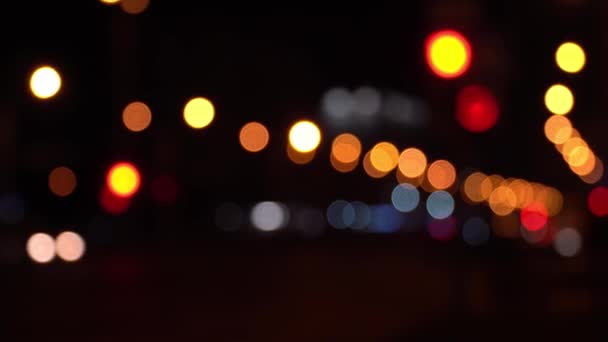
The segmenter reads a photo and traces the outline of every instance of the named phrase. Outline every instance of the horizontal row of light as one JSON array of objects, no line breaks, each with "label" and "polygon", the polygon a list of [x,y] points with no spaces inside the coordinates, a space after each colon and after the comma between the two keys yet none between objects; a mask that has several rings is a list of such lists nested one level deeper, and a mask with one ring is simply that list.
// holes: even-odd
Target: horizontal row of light
[{"label": "horizontal row of light", "polygon": [[86,247],[85,242],[78,233],[71,231],[64,231],[55,238],[45,233],[36,233],[30,236],[26,245],[26,251],[31,260],[37,263],[49,263],[57,256],[61,259],[67,262],[74,262],[78,260],[83,256]]}]

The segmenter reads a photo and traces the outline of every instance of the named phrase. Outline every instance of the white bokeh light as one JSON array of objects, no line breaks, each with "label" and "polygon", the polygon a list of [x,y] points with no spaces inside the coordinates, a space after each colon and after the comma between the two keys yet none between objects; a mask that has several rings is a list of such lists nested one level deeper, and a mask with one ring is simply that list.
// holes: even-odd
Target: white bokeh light
[{"label": "white bokeh light", "polygon": [[257,204],[251,209],[250,219],[253,226],[262,231],[275,231],[285,226],[289,219],[289,214],[286,207],[280,203],[269,201],[265,201]]}]

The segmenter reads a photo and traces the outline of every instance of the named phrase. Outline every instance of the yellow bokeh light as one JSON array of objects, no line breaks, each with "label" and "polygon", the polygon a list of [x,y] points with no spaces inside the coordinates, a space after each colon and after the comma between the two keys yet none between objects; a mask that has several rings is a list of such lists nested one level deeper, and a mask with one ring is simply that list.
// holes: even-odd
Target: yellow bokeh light
[{"label": "yellow bokeh light", "polygon": [[71,169],[61,166],[63,167],[58,167],[52,170],[48,178],[48,185],[50,190],[56,195],[60,197],[64,197],[69,195],[73,192],[75,188],[77,183],[75,174]]},{"label": "yellow bokeh light", "polygon": [[370,151],[370,161],[375,169],[383,173],[386,173],[391,171],[397,167],[399,160],[399,151],[392,143],[388,142],[380,142],[375,145]]},{"label": "yellow bokeh light", "polygon": [[200,129],[206,127],[211,123],[214,118],[215,114],[215,110],[213,105],[207,98],[197,97],[190,100],[186,105],[183,112],[183,117],[186,123],[191,127],[196,129]]},{"label": "yellow bokeh light", "polygon": [[584,162],[579,165],[574,165],[573,163],[569,163],[570,168],[573,172],[579,176],[586,176],[592,173],[596,167],[596,163],[598,162],[598,158],[595,155],[590,149],[589,151],[589,155]]},{"label": "yellow bokeh light", "polygon": [[289,143],[292,147],[295,150],[302,153],[307,153],[313,151],[317,149],[321,141],[321,134],[320,130],[316,124],[311,121],[297,121],[291,128],[289,132]]},{"label": "yellow bokeh light", "polygon": [[107,185],[110,191],[115,195],[121,197],[128,197],[133,195],[139,189],[141,180],[138,170],[131,164],[125,162],[121,162],[114,165],[109,171],[107,177]]},{"label": "yellow bokeh light", "polygon": [[61,78],[59,74],[55,69],[50,66],[44,66],[35,70],[30,79],[30,88],[33,94],[37,97],[41,99],[47,99],[57,94],[61,87],[62,83]]},{"label": "yellow bokeh light", "polygon": [[456,177],[456,171],[453,165],[449,161],[445,160],[438,160],[429,165],[427,172],[427,178],[431,186],[435,189],[440,190],[444,190],[449,188],[455,183]]},{"label": "yellow bokeh light", "polygon": [[85,243],[82,237],[78,234],[74,232],[69,231],[65,231],[58,235],[55,241],[56,249],[56,253],[59,257],[65,261],[70,262],[74,262],[80,259],[83,255],[85,251]]},{"label": "yellow bokeh light", "polygon": [[123,11],[129,14],[139,14],[146,10],[149,5],[149,0],[121,0],[120,5]]},{"label": "yellow bokeh light", "polygon": [[39,263],[47,263],[53,260],[55,256],[55,242],[53,238],[49,235],[44,233],[34,233],[28,240],[26,246],[26,251],[28,255],[34,262]]},{"label": "yellow bokeh light", "polygon": [[467,197],[466,198],[474,203],[478,203],[483,202],[486,198],[482,195],[481,188],[482,182],[488,177],[484,173],[478,172],[474,172],[467,177],[464,182],[462,189],[463,194]]},{"label": "yellow bokeh light", "polygon": [[150,108],[144,103],[139,101],[135,101],[127,105],[124,109],[122,115],[122,120],[125,127],[131,131],[135,132],[139,132],[144,130],[150,125],[152,118],[152,114]]},{"label": "yellow bokeh light", "polygon": [[337,161],[345,164],[349,164],[355,162],[359,159],[361,152],[362,146],[360,141],[355,135],[348,133],[344,133],[339,135],[333,140],[332,145],[331,154]]},{"label": "yellow bokeh light", "polygon": [[562,144],[568,140],[572,134],[573,129],[570,120],[566,117],[557,115],[553,115],[547,119],[545,123],[544,128],[545,135],[549,141],[555,144]]},{"label": "yellow bokeh light", "polygon": [[517,202],[516,207],[518,208],[522,208],[528,205],[534,201],[534,188],[526,181],[522,179],[516,179],[511,181],[507,186],[511,189],[517,198]]},{"label": "yellow bokeh light", "polygon": [[424,174],[427,166],[427,158],[424,153],[420,150],[416,148],[408,148],[402,152],[399,158],[398,164],[399,170],[405,177],[412,178],[417,178]]},{"label": "yellow bokeh light", "polygon": [[364,155],[363,162],[362,162],[364,170],[370,177],[375,178],[381,178],[387,175],[388,173],[389,172],[384,172],[377,169],[376,169],[371,161],[371,150]]},{"label": "yellow bokeh light", "polygon": [[561,84],[555,84],[550,87],[545,94],[544,100],[547,108],[551,113],[558,115],[565,115],[569,113],[572,109],[574,105],[574,96],[569,88]]},{"label": "yellow bokeh light", "polygon": [[269,133],[266,127],[262,124],[258,122],[249,122],[242,127],[239,133],[239,141],[241,145],[246,151],[253,153],[262,151],[269,143]]},{"label": "yellow bokeh light", "polygon": [[120,0],[101,0],[99,1],[105,4],[112,5],[116,4],[120,2]]},{"label": "yellow bokeh light", "polygon": [[555,57],[557,65],[564,71],[570,73],[576,73],[582,70],[585,65],[586,61],[585,53],[581,46],[573,42],[565,42],[559,46],[555,53]]},{"label": "yellow bokeh light", "polygon": [[504,216],[508,215],[514,211],[517,205],[517,198],[514,192],[507,186],[502,185],[494,189],[491,194],[488,200],[491,209],[495,214],[500,216]]},{"label": "yellow bokeh light", "polygon": [[575,149],[579,148],[580,147],[588,147],[587,143],[580,137],[571,137],[563,144],[561,148],[561,152],[565,161],[568,163],[570,163],[569,159],[573,153]]},{"label": "yellow bokeh light", "polygon": [[427,61],[434,72],[441,77],[450,78],[456,77],[461,75],[469,68],[471,57],[471,50],[469,44],[465,38],[456,31],[446,30],[435,33],[428,39],[426,49]]},{"label": "yellow bokeh light", "polygon": [[571,167],[580,167],[584,165],[590,161],[595,159],[594,155],[590,148],[586,146],[576,146],[571,150],[567,156],[564,156],[564,158]]}]

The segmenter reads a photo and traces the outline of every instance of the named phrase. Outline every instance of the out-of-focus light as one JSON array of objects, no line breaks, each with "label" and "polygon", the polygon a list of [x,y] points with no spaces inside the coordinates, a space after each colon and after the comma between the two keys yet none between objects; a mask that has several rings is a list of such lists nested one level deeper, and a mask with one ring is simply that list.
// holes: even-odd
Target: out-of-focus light
[{"label": "out-of-focus light", "polygon": [[399,160],[399,151],[392,143],[388,142],[380,142],[373,146],[370,152],[370,161],[374,168],[381,172],[386,173],[390,172],[397,167]]},{"label": "out-of-focus light", "polygon": [[595,216],[602,217],[608,215],[608,187],[602,186],[598,186],[592,190],[589,194],[588,199],[588,205],[589,209]]},{"label": "out-of-focus light", "polygon": [[9,224],[17,224],[23,220],[25,215],[25,202],[23,198],[20,194],[16,193],[6,193],[1,195],[0,196],[0,223]]},{"label": "out-of-focus light", "polygon": [[526,181],[522,179],[516,179],[506,185],[511,189],[515,195],[517,199],[517,203],[516,207],[521,208],[531,203],[534,199],[534,188]]},{"label": "out-of-focus light", "polygon": [[262,231],[275,231],[285,226],[289,220],[289,213],[284,205],[276,202],[268,201],[257,203],[251,210],[250,219],[253,226]]},{"label": "out-of-focus light", "polygon": [[139,172],[135,166],[127,162],[119,162],[112,166],[108,172],[106,182],[109,190],[115,195],[119,197],[132,197],[139,189],[141,180]]},{"label": "out-of-focus light", "polygon": [[31,76],[30,81],[30,88],[33,94],[37,97],[41,99],[47,99],[52,97],[57,94],[61,87],[62,83],[61,78],[59,74],[53,67],[49,66],[44,66],[35,70]]},{"label": "out-of-focus light", "polygon": [[123,123],[127,129],[133,132],[140,132],[146,129],[150,125],[152,118],[152,113],[149,107],[144,103],[139,101],[135,101],[128,104],[124,109],[122,115],[122,119]]},{"label": "out-of-focus light", "polygon": [[354,210],[355,214],[355,218],[350,227],[355,230],[362,230],[366,229],[369,225],[371,221],[371,211],[368,205],[362,202],[355,201],[350,203]]},{"label": "out-of-focus light", "polygon": [[427,172],[427,178],[430,184],[434,189],[439,190],[444,190],[449,188],[455,183],[456,177],[456,171],[453,165],[449,161],[445,160],[438,160],[429,165]]},{"label": "out-of-focus light", "polygon": [[216,226],[225,231],[232,232],[238,230],[243,223],[243,212],[240,206],[234,203],[230,202],[220,204],[215,211],[215,222]]},{"label": "out-of-focus light", "polygon": [[486,200],[490,200],[489,199],[493,191],[504,182],[504,178],[498,175],[490,175],[483,180],[481,184],[481,193],[482,197]]},{"label": "out-of-focus light", "polygon": [[574,105],[574,97],[570,89],[564,85],[560,84],[553,85],[546,91],[544,99],[547,109],[552,113],[556,115],[565,115],[569,113],[572,109]]},{"label": "out-of-focus light", "polygon": [[[582,165],[573,165],[573,163],[570,163],[569,166],[572,172],[582,177],[588,175],[592,173],[596,167],[596,163],[600,162],[596,155],[590,150],[588,152],[589,154],[581,164]],[[576,158],[580,158],[580,151],[578,156],[573,156]]]},{"label": "out-of-focus light", "polygon": [[545,194],[546,198],[543,202],[549,216],[553,217],[559,214],[563,207],[563,196],[560,191],[552,187],[544,187]]},{"label": "out-of-focus light", "polygon": [[604,166],[602,161],[596,156],[596,159],[594,163],[594,167],[592,171],[590,173],[583,175],[578,174],[584,182],[588,184],[594,184],[598,182],[603,178],[604,174]]},{"label": "out-of-focus light", "polygon": [[443,78],[454,78],[460,76],[466,72],[470,65],[471,61],[471,48],[469,43],[464,36],[457,32],[452,30],[441,30],[430,35],[426,42],[426,57],[428,65],[435,74]]},{"label": "out-of-focus light", "polygon": [[325,218],[321,210],[313,208],[302,208],[295,211],[292,222],[294,227],[298,233],[307,238],[314,238],[318,237],[322,235],[326,227]]},{"label": "out-of-focus light", "polygon": [[119,215],[125,213],[129,208],[131,204],[131,197],[121,197],[117,196],[105,186],[103,186],[99,194],[99,201],[100,205],[104,211],[112,215]]},{"label": "out-of-focus light", "polygon": [[522,224],[526,229],[534,231],[543,228],[547,224],[548,218],[548,214],[547,210],[543,204],[538,202],[533,202],[522,208],[520,215],[520,220]]},{"label": "out-of-focus light", "polygon": [[328,206],[326,214],[328,223],[335,229],[344,229],[350,226],[355,222],[356,216],[355,208],[348,202],[343,200],[336,200]]},{"label": "out-of-focus light", "polygon": [[381,107],[381,95],[375,88],[364,86],[359,88],[355,91],[353,95],[355,102],[354,110],[353,112],[364,118],[368,118],[372,117],[378,113]]},{"label": "out-of-focus light", "polygon": [[412,211],[416,209],[420,201],[420,196],[419,192],[415,187],[410,184],[404,183],[396,186],[393,190],[391,196],[391,201],[393,205],[398,211],[406,213]]},{"label": "out-of-focus light", "polygon": [[579,137],[572,137],[563,144],[561,152],[564,159],[569,165],[580,166],[584,164],[586,160],[590,157],[590,150],[585,140]]},{"label": "out-of-focus light", "polygon": [[402,184],[406,183],[411,185],[415,187],[420,187],[423,182],[425,181],[424,176],[425,175],[418,176],[420,177],[412,178],[407,177],[399,170],[401,169],[397,169],[395,173],[397,182],[400,184]]},{"label": "out-of-focus light", "polygon": [[239,140],[241,145],[246,151],[255,153],[261,151],[268,145],[269,139],[269,133],[266,127],[262,124],[258,122],[249,122],[242,127],[239,133]]},{"label": "out-of-focus light", "polygon": [[349,133],[344,133],[339,135],[333,140],[331,153],[337,161],[342,163],[347,164],[357,161],[360,157],[362,148],[360,140],[354,135]]},{"label": "out-of-focus light", "polygon": [[398,163],[399,171],[405,176],[409,178],[416,178],[421,176],[425,172],[427,165],[427,158],[425,154],[420,150],[416,148],[408,148],[403,151],[399,157]]},{"label": "out-of-focus light", "polygon": [[69,262],[74,262],[79,260],[84,255],[86,247],[84,239],[78,234],[74,232],[70,231],[64,231],[58,235],[55,241],[56,250],[56,254],[63,260]]},{"label": "out-of-focus light", "polygon": [[120,5],[123,11],[129,14],[133,14],[134,15],[139,14],[145,11],[149,5],[149,0],[120,0]]},{"label": "out-of-focus light", "polygon": [[464,88],[458,94],[456,106],[456,118],[462,127],[471,132],[478,133],[487,131],[495,125],[499,116],[499,108],[498,103],[493,93],[486,87],[479,85],[472,85]]},{"label": "out-of-focus light", "polygon": [[287,143],[286,146],[286,152],[289,159],[294,163],[300,165],[308,164],[309,163],[314,159],[316,153],[316,149],[310,152],[303,153],[298,151],[293,148],[291,144]]},{"label": "out-of-focus light", "polygon": [[577,255],[580,251],[582,247],[582,238],[580,234],[576,229],[570,228],[563,228],[557,232],[555,237],[553,241],[553,245],[555,249],[558,254],[564,257],[573,257]]},{"label": "out-of-focus light", "polygon": [[53,238],[49,235],[44,233],[34,233],[28,240],[26,246],[26,251],[28,255],[34,262],[39,263],[47,263],[53,260],[55,256],[55,242]]},{"label": "out-of-focus light", "polygon": [[191,127],[195,129],[201,129],[208,126],[214,118],[215,114],[215,109],[212,103],[208,99],[201,97],[196,97],[187,102],[183,112],[183,117],[186,123]]},{"label": "out-of-focus light", "polygon": [[353,112],[355,105],[355,99],[351,93],[345,88],[333,88],[328,90],[323,97],[321,105],[323,112],[333,120],[344,120]]},{"label": "out-of-focus light", "polygon": [[444,219],[435,219],[430,222],[428,226],[428,231],[430,235],[434,240],[443,241],[448,241],[453,239],[457,234],[457,223],[455,218],[451,216]]},{"label": "out-of-focus light", "polygon": [[507,215],[513,212],[517,205],[517,198],[514,192],[507,186],[502,185],[494,189],[491,194],[488,200],[491,209],[496,215],[503,216]]},{"label": "out-of-focus light", "polygon": [[117,4],[122,0],[101,0],[99,1],[105,4],[111,5],[116,4]]},{"label": "out-of-focus light", "polygon": [[547,119],[544,126],[544,133],[548,140],[555,144],[563,144],[571,137],[573,128],[571,123],[569,119],[563,116],[557,115],[553,115]]},{"label": "out-of-focus light", "polygon": [[490,230],[489,226],[485,220],[479,217],[472,217],[467,220],[464,224],[462,230],[462,235],[465,242],[471,246],[479,246],[485,244],[489,240],[490,236]]},{"label": "out-of-focus light", "polygon": [[164,205],[168,205],[173,203],[177,200],[178,186],[176,181],[174,177],[167,175],[160,175],[153,179],[151,186],[151,194],[153,199],[158,203]]},{"label": "out-of-focus light", "polygon": [[523,240],[532,245],[539,245],[543,246],[553,238],[552,234],[550,233],[551,225],[546,225],[537,230],[530,230],[520,225],[520,233]]},{"label": "out-of-focus light", "polygon": [[482,182],[488,177],[483,173],[479,172],[475,172],[466,177],[462,190],[466,198],[467,198],[474,203],[479,203],[483,202],[486,198],[482,195],[481,188]]},{"label": "out-of-focus light", "polygon": [[581,46],[573,42],[565,42],[560,45],[556,51],[555,56],[556,62],[560,69],[566,72],[571,73],[577,73],[582,70],[585,65],[586,61],[585,53]]},{"label": "out-of-focus light", "polygon": [[521,236],[520,231],[520,222],[519,217],[516,213],[512,213],[505,216],[492,215],[491,220],[491,226],[493,231],[495,235],[504,238],[513,239],[517,238]]},{"label": "out-of-focus light", "polygon": [[297,151],[302,153],[306,153],[311,152],[317,149],[321,141],[321,133],[317,125],[311,121],[298,121],[290,128],[289,135],[289,142],[292,147]]},{"label": "out-of-focus light", "polygon": [[429,106],[422,99],[405,95],[398,92],[391,91],[383,96],[383,102],[381,108],[381,114],[391,122],[401,124],[413,128],[420,128],[426,126],[430,121],[430,113]]},{"label": "out-of-focus light", "polygon": [[440,220],[444,219],[448,217],[452,214],[454,210],[455,204],[454,200],[450,193],[443,191],[435,191],[430,194],[427,199],[426,203],[426,207],[428,212],[430,216],[436,219]]},{"label": "out-of-focus light", "polygon": [[389,173],[387,172],[383,172],[379,170],[372,164],[370,156],[372,151],[368,151],[364,156],[362,164],[363,164],[364,171],[365,171],[367,175],[373,178],[381,178],[387,175]]},{"label": "out-of-focus light", "polygon": [[66,167],[61,166],[53,169],[49,175],[48,180],[48,186],[52,193],[60,197],[64,197],[69,195],[73,192],[75,188],[77,183],[75,174],[72,170]]},{"label": "out-of-focus light", "polygon": [[403,224],[405,219],[405,216],[394,208],[392,205],[384,204],[376,205],[371,208],[371,221],[369,227],[369,231],[373,233],[393,233],[398,231]]}]

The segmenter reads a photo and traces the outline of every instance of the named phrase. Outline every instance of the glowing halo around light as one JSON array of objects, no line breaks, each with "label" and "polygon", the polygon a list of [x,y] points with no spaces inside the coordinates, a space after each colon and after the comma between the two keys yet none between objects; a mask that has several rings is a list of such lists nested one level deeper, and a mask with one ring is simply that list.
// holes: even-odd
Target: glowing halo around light
[{"label": "glowing halo around light", "polygon": [[139,172],[135,166],[127,162],[120,162],[112,166],[108,172],[106,181],[108,188],[115,196],[122,197],[130,197],[138,191],[141,181]]},{"label": "glowing halo around light", "polygon": [[303,120],[295,123],[291,128],[289,132],[289,143],[294,150],[301,153],[306,153],[314,151],[319,145],[321,141],[321,133],[317,125],[311,121]]},{"label": "glowing halo around light", "polygon": [[462,34],[452,30],[444,30],[433,33],[427,40],[425,48],[426,52],[426,59],[429,66],[435,74],[443,78],[455,78],[460,76],[466,72],[470,66],[472,54],[470,44]]}]

